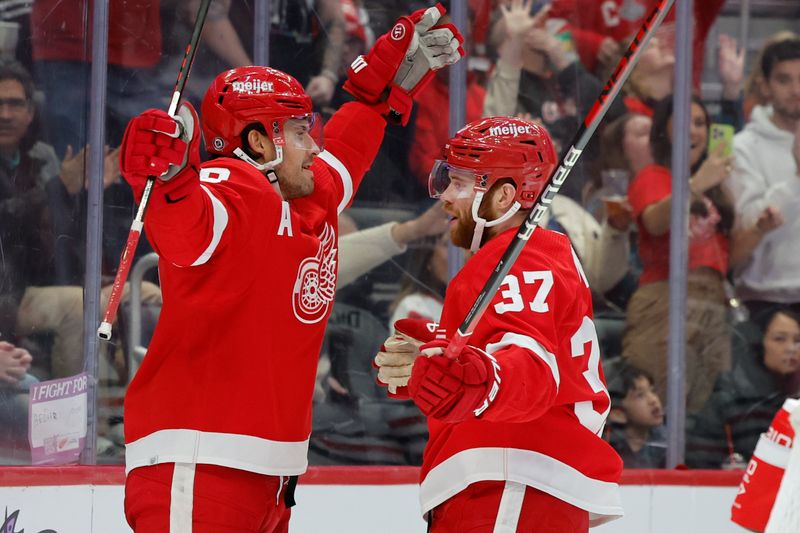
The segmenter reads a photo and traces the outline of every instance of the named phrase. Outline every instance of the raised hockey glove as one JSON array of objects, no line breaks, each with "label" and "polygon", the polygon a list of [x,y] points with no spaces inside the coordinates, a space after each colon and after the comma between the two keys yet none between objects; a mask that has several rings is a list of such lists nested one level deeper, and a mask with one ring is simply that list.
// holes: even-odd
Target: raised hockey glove
[{"label": "raised hockey glove", "polygon": [[162,110],[149,109],[131,120],[128,125],[122,143],[120,153],[120,169],[123,176],[133,189],[138,202],[141,196],[148,177],[153,176],[157,177],[156,185],[158,193],[173,201],[184,196],[189,189],[197,184],[198,177],[200,133],[199,122],[196,111],[189,102],[182,104],[175,119]]},{"label": "raised hockey glove", "polygon": [[493,402],[499,390],[500,384],[500,366],[493,357],[481,349],[468,345],[462,350],[457,359],[449,359],[443,355],[448,343],[444,340],[435,340],[420,347],[423,356],[415,361],[408,385],[410,397],[425,415],[450,423],[460,422],[475,417],[479,417]]},{"label": "raised hockey glove", "polygon": [[459,60],[464,55],[463,38],[457,28],[452,24],[434,25],[446,11],[440,3],[433,7],[416,11],[409,16],[400,18],[389,32],[378,39],[366,56],[358,56],[350,66],[344,89],[361,101],[371,105],[393,122],[406,125],[410,117],[414,97],[432,77],[435,71]]},{"label": "raised hockey glove", "polygon": [[396,333],[386,339],[373,362],[378,371],[377,376],[377,383],[382,386],[386,386],[390,396],[399,399],[409,399],[407,386],[415,359],[420,355],[419,349],[421,345],[434,339],[439,324],[425,319],[405,318],[396,321],[394,325]]}]

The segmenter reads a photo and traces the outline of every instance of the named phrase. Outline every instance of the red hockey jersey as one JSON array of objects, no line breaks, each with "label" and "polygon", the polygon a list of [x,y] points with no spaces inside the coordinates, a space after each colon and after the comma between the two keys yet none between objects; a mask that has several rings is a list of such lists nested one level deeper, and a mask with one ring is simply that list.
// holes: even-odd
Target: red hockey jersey
[{"label": "red hockey jersey", "polygon": [[315,190],[307,197],[285,202],[273,189],[264,175],[245,162],[229,158],[218,158],[202,164],[198,185],[178,203],[167,203],[156,187],[145,225],[148,237],[161,258],[159,264],[164,303],[156,330],[142,365],[128,389],[125,402],[126,470],[164,462],[184,462],[220,465],[270,475],[297,475],[305,471],[317,361],[335,290],[337,270],[337,215],[346,206],[376,154],[383,137],[385,120],[370,108],[357,102],[344,105],[325,126],[326,148],[313,163]]},{"label": "red hockey jersey", "polygon": [[732,521],[749,530],[756,531],[765,531],[788,463],[795,438],[795,433],[790,421],[790,415],[800,404],[800,400],[790,398],[785,401],[783,406],[774,417],[767,432],[762,433],[752,457],[747,466],[739,486],[737,495],[732,505],[731,514]]},{"label": "red hockey jersey", "polygon": [[[623,461],[601,436],[611,402],[604,381],[588,283],[566,235],[537,228],[512,268],[467,342],[493,355],[499,364],[500,385],[496,398],[480,417],[450,425],[429,417],[429,440],[423,460],[420,495],[423,513],[433,508],[478,480],[511,480],[539,489],[589,512],[592,526],[623,515],[618,486]],[[447,288],[441,325],[449,336],[458,328],[516,231],[510,229],[487,242],[467,263]]]}]

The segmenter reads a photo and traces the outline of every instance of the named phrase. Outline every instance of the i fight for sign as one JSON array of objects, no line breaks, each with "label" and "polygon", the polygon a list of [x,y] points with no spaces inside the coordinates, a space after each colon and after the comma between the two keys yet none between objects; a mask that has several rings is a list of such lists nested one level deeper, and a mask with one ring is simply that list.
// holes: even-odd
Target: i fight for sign
[{"label": "i fight for sign", "polygon": [[32,401],[38,401],[72,396],[78,393],[85,392],[88,382],[88,376],[82,374],[67,380],[62,380],[47,382],[43,382],[37,386],[31,388]]}]

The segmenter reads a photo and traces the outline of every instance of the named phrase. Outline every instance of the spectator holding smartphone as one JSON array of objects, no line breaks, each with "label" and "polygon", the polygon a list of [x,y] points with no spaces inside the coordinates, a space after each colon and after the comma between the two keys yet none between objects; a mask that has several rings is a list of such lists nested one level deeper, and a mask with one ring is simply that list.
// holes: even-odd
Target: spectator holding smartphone
[{"label": "spectator holding smartphone", "polygon": [[[686,369],[687,411],[692,414],[701,408],[711,394],[716,377],[729,366],[730,348],[724,280],[728,270],[729,236],[733,223],[733,205],[720,185],[728,178],[732,168],[732,159],[707,150],[709,119],[706,109],[696,96],[691,106],[690,153],[691,177],[688,184],[692,195],[689,228],[689,267],[687,292]],[[669,97],[656,106],[650,140],[651,150],[655,163],[642,169],[634,179],[627,194],[639,231],[638,246],[643,268],[638,287],[628,303],[626,330],[623,339],[623,358],[653,375],[655,387],[662,401],[666,401],[669,252],[672,176],[670,166],[672,149],[671,142],[673,102]]]}]

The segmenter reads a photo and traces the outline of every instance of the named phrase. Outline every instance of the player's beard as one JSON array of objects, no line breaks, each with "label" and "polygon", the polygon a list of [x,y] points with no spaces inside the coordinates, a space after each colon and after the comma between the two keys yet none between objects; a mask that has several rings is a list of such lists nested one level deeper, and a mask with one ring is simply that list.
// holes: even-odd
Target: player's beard
[{"label": "player's beard", "polygon": [[[471,214],[471,204],[465,208],[458,210],[456,214],[456,222],[455,226],[451,228],[450,235],[452,243],[456,246],[466,249],[470,249],[472,242],[476,225],[477,225]],[[497,218],[489,206],[491,204],[490,199],[485,196],[484,200],[478,210],[478,215],[489,222]],[[485,228],[481,240],[481,246],[485,243],[492,228]]]},{"label": "player's beard", "polygon": [[773,102],[774,113],[787,121],[795,122],[800,121],[800,102],[794,101],[789,105],[785,106],[777,102]]},{"label": "player's beard", "polygon": [[[313,193],[314,189],[313,171],[309,170],[314,158],[308,158],[304,163],[304,167],[297,170],[291,176],[284,178],[279,174],[279,183],[283,197],[288,200],[308,196]],[[284,169],[279,170],[287,171]]]}]

